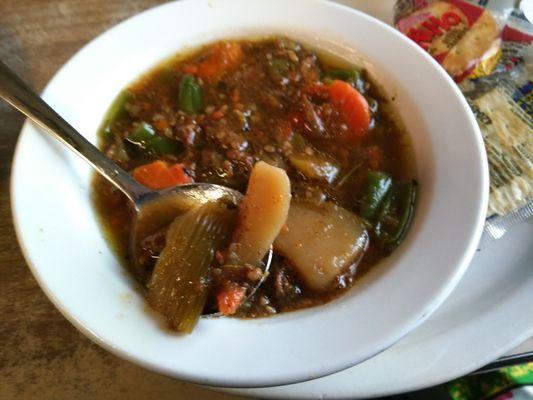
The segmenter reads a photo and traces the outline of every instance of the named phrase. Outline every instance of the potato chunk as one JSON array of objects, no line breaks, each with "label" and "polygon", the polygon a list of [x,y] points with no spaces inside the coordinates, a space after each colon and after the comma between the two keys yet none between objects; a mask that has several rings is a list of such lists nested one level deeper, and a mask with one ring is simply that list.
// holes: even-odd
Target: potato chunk
[{"label": "potato chunk", "polygon": [[238,223],[230,247],[230,258],[241,264],[248,263],[256,266],[266,254],[285,223],[288,214],[291,197],[289,178],[284,170],[261,161],[256,163],[251,173],[246,194],[240,206]]},{"label": "potato chunk", "polygon": [[360,261],[368,245],[368,235],[364,226],[357,216],[349,211],[330,202],[326,202],[319,206],[311,203],[301,202],[292,202],[286,224],[288,229],[280,233],[274,244],[275,251],[287,258],[308,287],[316,291],[324,291],[330,288],[338,275],[342,273],[352,264]]}]

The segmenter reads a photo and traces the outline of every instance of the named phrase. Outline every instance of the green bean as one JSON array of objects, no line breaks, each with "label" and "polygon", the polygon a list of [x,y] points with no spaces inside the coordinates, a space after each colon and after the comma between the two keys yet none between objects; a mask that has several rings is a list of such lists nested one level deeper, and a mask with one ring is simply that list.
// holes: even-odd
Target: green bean
[{"label": "green bean", "polygon": [[340,69],[336,69],[327,72],[326,77],[332,80],[336,80],[336,79],[345,81],[349,83],[354,84],[361,78],[361,73],[358,69],[346,70]]},{"label": "green bean", "polygon": [[128,101],[133,97],[132,93],[127,90],[122,90],[117,96],[104,116],[104,120],[99,131],[99,136],[106,140],[111,139],[112,135],[111,129],[113,122],[120,118],[124,115],[125,111],[125,106]]},{"label": "green bean", "polygon": [[382,172],[372,171],[368,173],[367,178],[363,200],[361,208],[361,216],[370,222],[374,221],[377,214],[392,185],[392,180],[388,175]]},{"label": "green bean", "polygon": [[[416,199],[416,188],[417,186],[415,181],[403,181],[394,185],[389,198],[389,204],[386,211],[383,206],[375,231],[381,247],[385,250],[390,252],[402,241],[410,225],[413,215],[414,207]],[[395,222],[393,226],[387,227],[386,218],[390,218],[393,213]]]},{"label": "green bean", "polygon": [[177,144],[170,139],[156,135],[155,130],[151,125],[145,122],[141,122],[133,132],[129,136],[127,140],[149,155],[158,156],[166,154],[172,154],[178,151]]},{"label": "green bean", "polygon": [[384,199],[378,213],[376,220],[377,221],[374,226],[374,231],[377,237],[381,238],[385,231],[385,223],[386,219],[390,217],[391,209],[393,205],[393,200],[392,190],[387,193]]},{"label": "green bean", "polygon": [[200,112],[203,108],[203,100],[202,89],[195,79],[192,75],[187,74],[182,77],[180,84],[179,97],[179,105],[182,110],[190,114],[195,114]]},{"label": "green bean", "polygon": [[145,147],[147,143],[155,137],[155,129],[149,124],[145,122],[141,122],[133,131],[128,137],[129,141],[142,146]]},{"label": "green bean", "polygon": [[178,151],[178,147],[176,143],[169,139],[160,136],[156,136],[156,137],[150,140],[147,144],[147,148],[148,152],[157,156],[159,155],[172,154],[176,153]]}]

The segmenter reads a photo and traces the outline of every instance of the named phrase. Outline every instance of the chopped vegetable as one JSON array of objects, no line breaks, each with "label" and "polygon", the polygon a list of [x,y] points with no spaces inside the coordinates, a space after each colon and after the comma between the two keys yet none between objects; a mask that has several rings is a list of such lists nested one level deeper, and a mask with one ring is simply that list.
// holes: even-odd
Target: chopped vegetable
[{"label": "chopped vegetable", "polygon": [[230,258],[235,259],[237,264],[246,264],[257,265],[263,258],[278,235],[287,218],[291,198],[290,181],[285,171],[261,161],[253,167],[249,180],[246,194],[240,206],[238,224],[230,246]]},{"label": "chopped vegetable", "polygon": [[153,156],[158,156],[175,153],[178,149],[177,144],[168,138],[156,135],[154,128],[149,124],[142,122],[137,127],[130,135],[127,139],[128,141],[147,153]]},{"label": "chopped vegetable", "polygon": [[349,130],[348,134],[350,139],[358,139],[366,135],[369,128],[371,116],[369,106],[363,95],[349,84],[339,80],[335,80],[329,87],[330,98],[332,102],[339,111],[345,120]]},{"label": "chopped vegetable", "polygon": [[309,288],[316,291],[325,291],[330,289],[336,278],[349,266],[360,261],[368,245],[368,236],[363,224],[355,214],[330,202],[326,202],[319,206],[304,202],[292,202],[286,224],[288,229],[281,232],[274,244],[276,252],[286,257]]},{"label": "chopped vegetable", "polygon": [[129,135],[128,140],[135,143],[145,145],[156,136],[154,128],[149,124],[142,122],[137,127],[133,132]]},{"label": "chopped vegetable", "polygon": [[177,150],[177,144],[171,140],[165,137],[157,136],[151,140],[147,144],[147,150],[151,153],[159,156],[167,154],[174,154]]},{"label": "chopped vegetable", "polygon": [[237,310],[242,303],[245,299],[246,295],[246,289],[245,287],[234,284],[230,287],[222,290],[217,294],[217,305],[220,313],[224,315],[230,315],[235,314]]},{"label": "chopped vegetable", "polygon": [[326,72],[326,78],[332,81],[337,80],[341,80],[351,84],[355,85],[360,78],[361,80],[361,72],[356,69],[345,70],[341,69],[336,69]]},{"label": "chopped vegetable", "polygon": [[110,107],[106,113],[99,133],[105,138],[109,137],[111,133],[111,124],[122,117],[126,111],[125,108],[126,103],[132,98],[132,94],[127,90],[122,90],[114,100]]},{"label": "chopped vegetable", "polygon": [[331,161],[316,157],[304,155],[293,155],[289,157],[290,163],[301,173],[308,178],[312,179],[321,180],[331,183],[336,177],[339,171],[338,166]]},{"label": "chopped vegetable", "polygon": [[157,190],[168,188],[178,185],[192,183],[193,179],[187,174],[181,164],[175,164],[170,166],[164,162],[159,160],[149,164],[143,165],[134,169],[133,176],[139,183],[149,188]]},{"label": "chopped vegetable", "polygon": [[180,84],[179,97],[179,105],[182,110],[190,114],[196,114],[200,112],[203,108],[203,97],[201,88],[192,75],[187,74],[182,77]]},{"label": "chopped vegetable", "polygon": [[218,81],[225,73],[230,72],[238,67],[244,57],[242,49],[239,43],[235,42],[221,42],[213,45],[204,59],[198,64],[187,66],[185,70],[186,73],[194,74],[209,81],[214,82]]},{"label": "chopped vegetable", "polygon": [[385,173],[376,171],[372,171],[367,174],[365,192],[361,208],[361,216],[370,222],[374,221],[381,206],[388,193],[391,188],[392,182],[391,178]]},{"label": "chopped vegetable", "polygon": [[413,215],[416,197],[416,181],[404,181],[394,185],[390,196],[388,196],[389,200],[385,202],[376,228],[376,234],[383,249],[390,252],[402,241],[410,225]]},{"label": "chopped vegetable", "polygon": [[235,211],[228,210],[225,206],[218,203],[208,203],[176,218],[169,228],[166,240],[166,245],[157,262],[148,286],[148,302],[157,311],[164,315],[171,328],[184,333],[190,333],[195,326],[201,314],[209,295],[211,283],[210,276],[210,268],[215,258],[215,252],[226,243],[231,234],[236,218]]},{"label": "chopped vegetable", "polygon": [[[287,217],[291,197],[290,190],[290,182],[284,170],[260,161],[253,168],[249,179],[247,192],[240,205],[237,227],[227,252],[227,260],[233,264],[255,266],[259,265],[282,228]],[[245,298],[246,289],[231,279],[220,290],[217,294],[217,302],[219,310],[222,314],[229,315],[235,313]],[[223,273],[230,273],[234,270],[239,269],[227,264],[222,269]]]},{"label": "chopped vegetable", "polygon": [[334,69],[327,72],[324,78],[324,82],[328,84],[332,83],[335,80],[339,80],[344,81],[348,83],[354,87],[361,93],[365,92],[365,69]]}]

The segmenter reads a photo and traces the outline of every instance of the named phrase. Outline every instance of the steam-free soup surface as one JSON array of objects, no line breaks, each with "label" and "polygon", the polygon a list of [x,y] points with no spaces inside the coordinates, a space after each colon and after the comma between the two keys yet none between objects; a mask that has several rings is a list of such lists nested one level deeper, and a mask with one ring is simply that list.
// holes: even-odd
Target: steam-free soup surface
[{"label": "steam-free soup surface", "polygon": [[[253,167],[260,161],[279,168],[289,179],[291,199],[288,214],[268,209],[285,221],[274,239],[274,256],[270,273],[257,293],[245,302],[245,289],[238,291],[235,287],[249,288],[261,275],[260,264],[242,263],[238,266],[230,256],[232,241],[238,235],[227,232],[227,239],[217,244],[211,264],[202,276],[200,291],[208,291],[201,303],[205,312],[221,311],[243,317],[263,316],[321,304],[339,296],[364,273],[395,249],[405,235],[412,215],[415,191],[413,163],[408,137],[396,121],[391,105],[362,68],[338,64],[285,37],[256,41],[223,41],[175,57],[158,66],[129,86],[118,96],[101,127],[101,149],[142,184],[155,189],[194,182],[209,182],[224,185],[245,193]],[[115,187],[95,176],[94,188],[95,202],[106,232],[119,257],[127,264],[127,245],[132,213],[126,198]],[[168,227],[148,235],[142,242],[142,271],[135,272],[138,279],[149,288],[154,284],[153,269],[167,241]],[[199,221],[204,214],[229,216],[222,211],[204,210],[189,221]],[[170,230],[179,238],[180,228],[178,220]],[[260,213],[253,217],[260,222]]]}]

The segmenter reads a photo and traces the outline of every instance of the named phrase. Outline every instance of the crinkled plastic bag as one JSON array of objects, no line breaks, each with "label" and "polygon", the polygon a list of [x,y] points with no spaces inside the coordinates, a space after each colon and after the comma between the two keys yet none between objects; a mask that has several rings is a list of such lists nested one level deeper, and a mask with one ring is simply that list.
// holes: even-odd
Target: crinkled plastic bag
[{"label": "crinkled plastic bag", "polygon": [[400,0],[396,3],[395,16],[395,22],[398,29],[422,47],[438,61],[455,80],[459,82],[470,76],[484,76],[491,72],[500,57],[501,49],[500,28],[497,21],[490,12],[485,9],[462,0],[441,0],[437,1],[425,0]]},{"label": "crinkled plastic bag", "polygon": [[519,10],[504,2],[484,1],[484,8],[463,0],[398,0],[395,6],[395,22],[398,29],[416,42],[436,59],[457,82],[470,105],[482,132],[489,162],[490,182],[489,206],[485,231],[492,238],[500,238],[511,225],[525,220],[533,215],[533,26],[523,16]]}]

